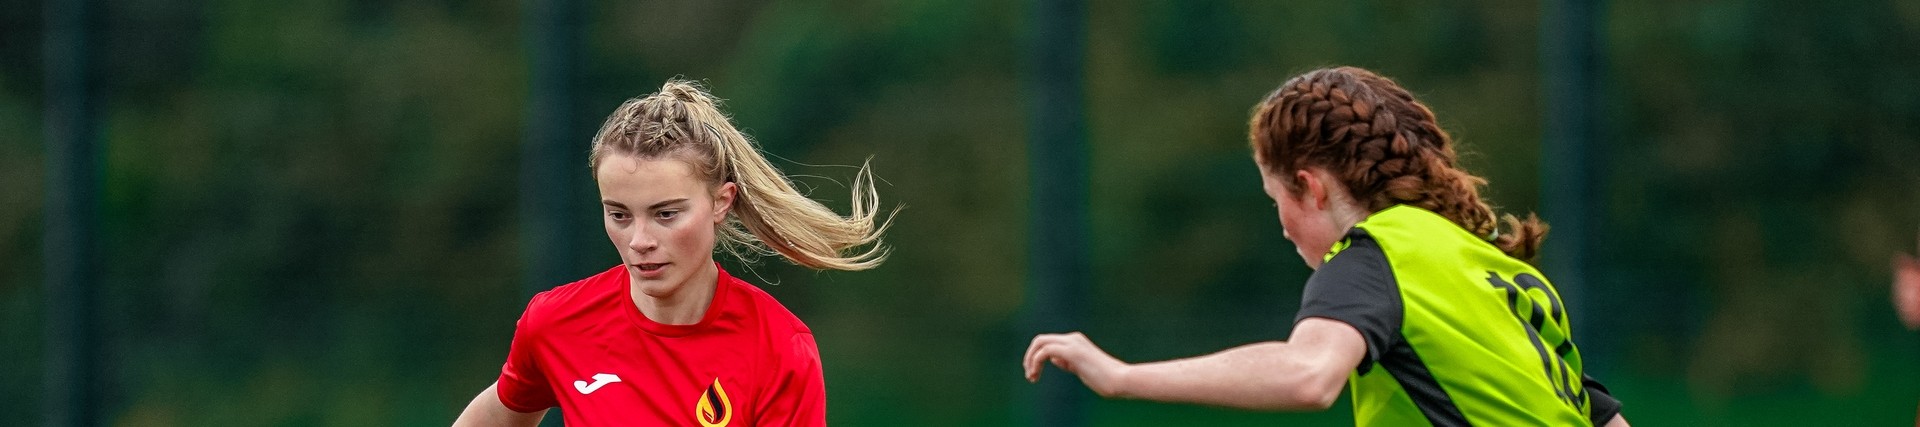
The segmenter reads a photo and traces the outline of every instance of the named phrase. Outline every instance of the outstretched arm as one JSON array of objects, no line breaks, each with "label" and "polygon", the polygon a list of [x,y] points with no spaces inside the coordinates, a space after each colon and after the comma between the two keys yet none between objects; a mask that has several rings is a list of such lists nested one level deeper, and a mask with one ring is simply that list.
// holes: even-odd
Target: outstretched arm
[{"label": "outstretched arm", "polygon": [[498,397],[497,384],[491,385],[476,396],[453,424],[454,427],[526,427],[537,426],[548,410],[528,413],[517,412],[505,406]]},{"label": "outstretched arm", "polygon": [[1028,380],[1037,380],[1043,364],[1049,362],[1079,376],[1085,384],[1103,397],[1200,404],[1255,410],[1324,410],[1336,400],[1347,376],[1364,356],[1367,348],[1359,332],[1347,324],[1323,318],[1308,318],[1296,324],[1291,340],[1249,344],[1208,355],[1153,363],[1127,364],[1108,355],[1079,333],[1038,335],[1031,344],[1024,363]]}]

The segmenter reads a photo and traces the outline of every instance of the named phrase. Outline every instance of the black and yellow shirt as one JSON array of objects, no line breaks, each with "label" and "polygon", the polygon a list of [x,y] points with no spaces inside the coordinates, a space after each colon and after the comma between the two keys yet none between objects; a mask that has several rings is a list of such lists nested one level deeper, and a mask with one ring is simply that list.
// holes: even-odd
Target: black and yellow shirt
[{"label": "black and yellow shirt", "polygon": [[1536,268],[1505,253],[1438,214],[1404,204],[1376,212],[1357,225],[1328,253],[1326,263],[1308,279],[1297,320],[1320,316],[1356,327],[1366,341],[1367,355],[1349,378],[1357,426],[1463,425],[1583,425],[1606,422],[1619,412],[1619,405],[1599,383],[1584,375],[1579,351],[1572,341],[1568,316],[1554,288]]}]

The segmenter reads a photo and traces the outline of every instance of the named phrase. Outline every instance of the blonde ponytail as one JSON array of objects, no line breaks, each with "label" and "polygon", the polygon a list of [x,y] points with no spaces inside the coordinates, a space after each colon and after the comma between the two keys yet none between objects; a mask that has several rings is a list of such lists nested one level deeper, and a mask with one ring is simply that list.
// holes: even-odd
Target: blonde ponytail
[{"label": "blonde ponytail", "polygon": [[855,271],[878,267],[891,251],[879,239],[891,223],[892,214],[879,219],[879,199],[869,163],[862,165],[851,183],[852,213],[844,217],[798,191],[788,177],[773,166],[746,135],[734,127],[715,99],[692,81],[670,80],[656,94],[628,101],[615,111],[596,137],[589,164],[594,168],[604,156],[615,153],[655,158],[672,154],[692,163],[710,183],[734,182],[738,188],[730,219],[718,230],[720,247],[736,257],[750,258],[756,255],[778,255],[807,268]]}]

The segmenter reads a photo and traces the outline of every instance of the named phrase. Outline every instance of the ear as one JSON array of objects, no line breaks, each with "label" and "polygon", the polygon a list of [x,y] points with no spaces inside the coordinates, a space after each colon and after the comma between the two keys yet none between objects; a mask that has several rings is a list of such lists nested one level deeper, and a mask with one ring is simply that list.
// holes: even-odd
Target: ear
[{"label": "ear", "polygon": [[1323,210],[1328,208],[1328,196],[1324,178],[1316,169],[1305,168],[1296,171],[1295,180],[1301,183],[1300,197],[1316,210]]},{"label": "ear", "polygon": [[727,215],[730,211],[735,200],[738,190],[738,186],[732,182],[725,182],[716,188],[712,198],[714,204],[713,209],[714,214],[712,221],[716,224],[724,223]]}]

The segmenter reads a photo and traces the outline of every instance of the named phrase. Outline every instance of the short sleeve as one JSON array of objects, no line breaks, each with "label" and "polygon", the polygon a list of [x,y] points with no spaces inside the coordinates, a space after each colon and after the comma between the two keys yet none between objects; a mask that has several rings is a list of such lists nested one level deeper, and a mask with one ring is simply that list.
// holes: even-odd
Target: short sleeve
[{"label": "short sleeve", "polygon": [[1582,384],[1589,397],[1590,404],[1589,409],[1590,421],[1596,426],[1603,426],[1621,413],[1622,403],[1612,396],[1605,386],[1590,376],[1582,375]]},{"label": "short sleeve", "polygon": [[776,366],[768,391],[761,399],[757,427],[822,427],[826,426],[824,377],[819,355],[813,335],[805,331],[793,335],[790,341],[790,352],[782,355]]},{"label": "short sleeve", "polygon": [[1366,357],[1356,369],[1364,374],[1399,340],[1403,311],[1400,295],[1389,263],[1379,245],[1362,230],[1356,229],[1348,235],[1349,245],[1326,262],[1308,279],[1295,323],[1313,317],[1325,318],[1347,324],[1359,331],[1367,345]]},{"label": "short sleeve", "polygon": [[543,299],[544,293],[534,298],[517,323],[513,340],[496,386],[496,391],[502,404],[512,410],[525,413],[538,411],[557,406],[557,401],[538,361],[537,342],[539,330],[531,319]]}]

